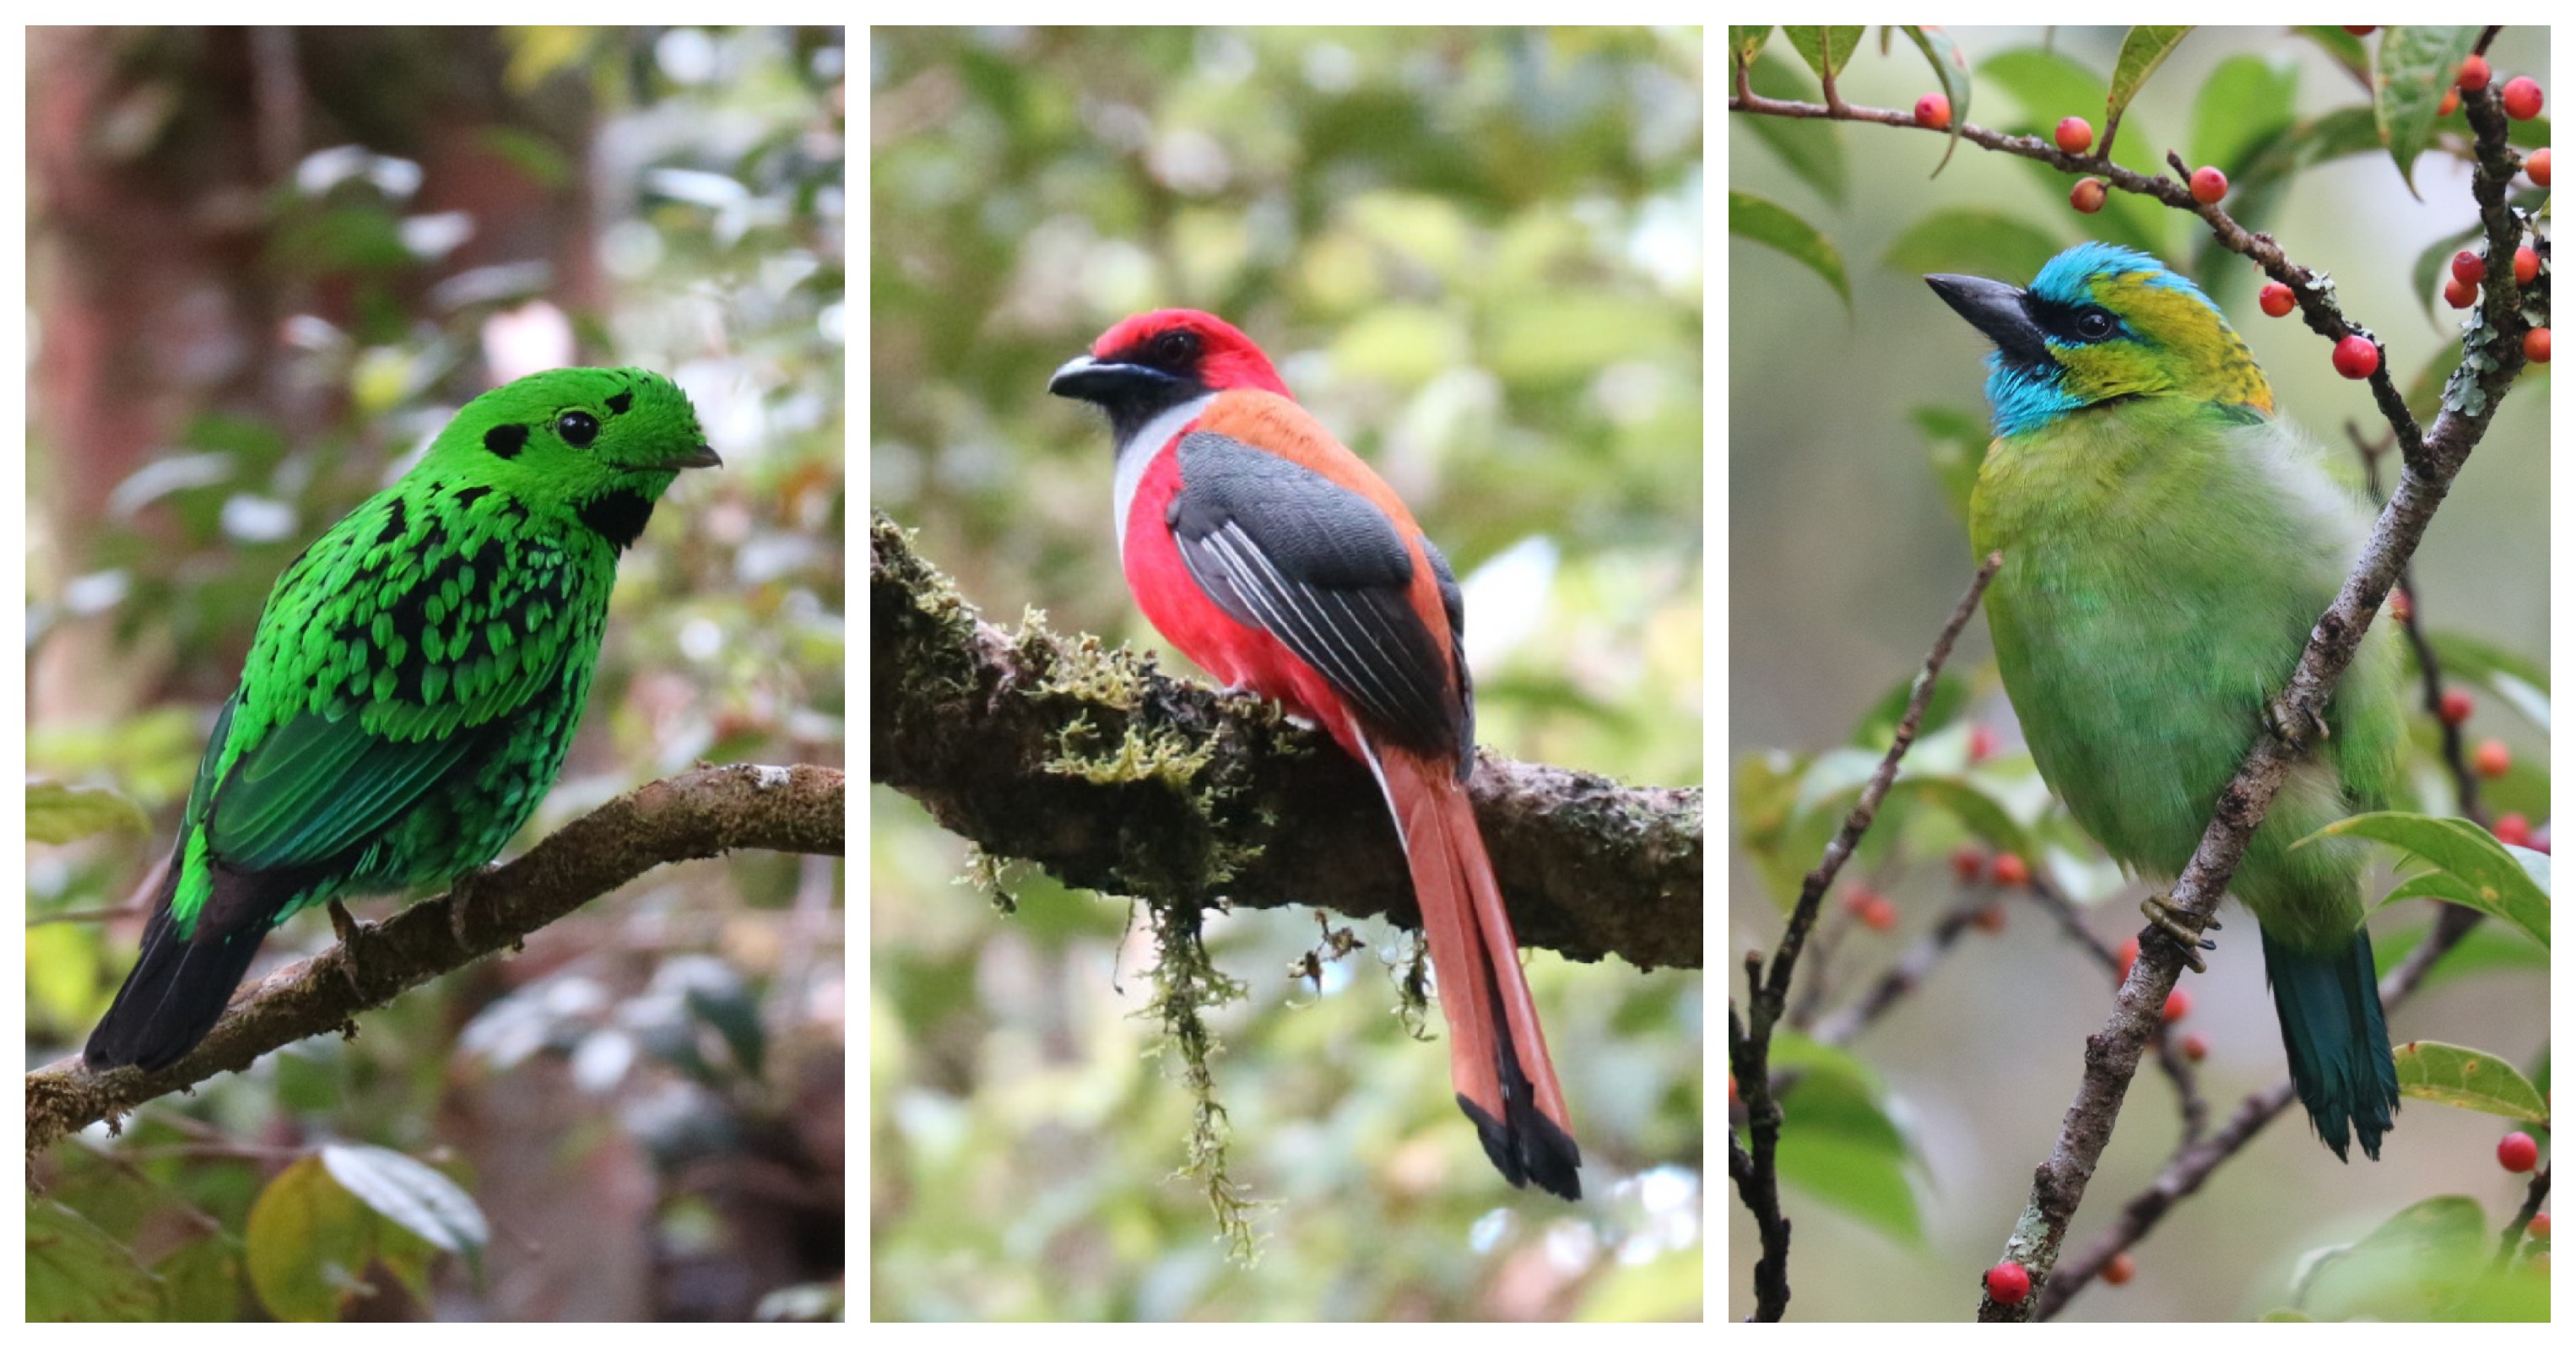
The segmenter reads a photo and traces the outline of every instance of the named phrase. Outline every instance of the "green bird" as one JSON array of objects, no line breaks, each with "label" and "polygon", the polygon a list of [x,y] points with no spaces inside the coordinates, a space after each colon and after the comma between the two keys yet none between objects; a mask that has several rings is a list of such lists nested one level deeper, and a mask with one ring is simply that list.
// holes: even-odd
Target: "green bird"
[{"label": "green bird", "polygon": [[[2196,285],[2137,251],[2086,242],[2052,258],[2027,290],[1964,275],[1927,276],[1938,295],[1995,343],[1986,389],[1996,429],[1972,494],[1970,534],[1978,556],[2000,549],[2005,559],[1984,600],[2004,683],[2041,774],[2078,822],[2122,863],[2156,878],[2178,876],[2356,555],[2368,520],[2360,499],[2327,473],[2321,451],[2276,416],[2270,386],[2238,334]],[[2396,653],[2384,627],[2372,629],[2317,726],[2289,728],[2310,750],[2293,766],[2235,873],[2230,889],[2256,917],[2292,1080],[2320,1137],[2342,1159],[2353,1133],[2374,1160],[2399,1098],[2359,889],[2367,845],[2338,838],[2291,844],[2349,814],[2383,808],[2397,779],[2404,728]],[[2154,897],[2145,908],[2199,969],[2199,933]]]},{"label": "green bird", "polygon": [[591,687],[619,555],[636,540],[679,470],[718,465],[686,396],[666,377],[639,369],[561,369],[525,377],[467,403],[412,470],[329,529],[271,587],[239,685],[217,716],[135,964],[82,1054],[90,1069],[169,1066],[210,1032],[266,934],[296,912],[344,895],[447,883],[491,861],[531,814],[558,774]]}]

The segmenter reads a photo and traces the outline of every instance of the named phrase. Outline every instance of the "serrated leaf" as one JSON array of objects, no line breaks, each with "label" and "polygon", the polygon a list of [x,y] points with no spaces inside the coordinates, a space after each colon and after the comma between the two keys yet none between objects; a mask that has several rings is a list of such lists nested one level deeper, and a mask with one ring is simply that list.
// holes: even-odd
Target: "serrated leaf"
[{"label": "serrated leaf", "polygon": [[2131,27],[2124,36],[2109,88],[2105,116],[2104,138],[2109,140],[2128,106],[2147,81],[2191,30],[2191,26],[2159,26],[2141,25]]},{"label": "serrated leaf", "polygon": [[143,808],[117,792],[95,788],[75,788],[59,782],[39,781],[26,785],[27,836],[30,841],[58,845],[108,833],[150,834],[151,822]]},{"label": "serrated leaf", "polygon": [[445,1174],[401,1152],[373,1145],[326,1145],[319,1156],[330,1176],[370,1209],[410,1231],[437,1248],[464,1257],[479,1277],[481,1257],[489,1242],[489,1225],[473,1198]]},{"label": "serrated leaf", "polygon": [[1971,208],[1936,211],[1915,222],[1891,244],[1883,264],[1898,271],[1916,273],[1952,272],[2001,278],[2028,279],[2065,246],[2061,237],[2008,212]]},{"label": "serrated leaf", "polygon": [[2382,32],[2373,64],[2373,107],[2380,133],[2410,192],[2421,198],[2412,181],[2413,165],[2430,141],[2443,92],[2455,82],[2460,63],[2474,48],[2479,26],[2391,26]]},{"label": "serrated leaf", "polygon": [[[1845,201],[1848,183],[1847,162],[1840,124],[1834,120],[1760,116],[1738,119],[1738,123],[1771,148],[1789,170],[1837,206]],[[1795,66],[1767,54],[1754,62],[1747,77],[1755,94],[1781,101],[1805,100],[1809,95]]]},{"label": "serrated leaf", "polygon": [[1821,81],[1829,81],[1838,76],[1857,49],[1867,26],[1808,26],[1786,25],[1782,27],[1784,36]]},{"label": "serrated leaf", "polygon": [[1839,252],[1822,233],[1779,205],[1749,193],[1730,190],[1729,227],[1732,235],[1763,243],[1785,253],[1823,278],[1842,300],[1848,311],[1851,301],[1848,280]]},{"label": "serrated leaf", "polygon": [[2548,855],[2502,844],[2490,832],[2467,820],[2388,811],[2356,815],[2327,826],[2293,844],[2294,849],[2324,837],[2359,837],[2394,845],[2463,883],[2442,897],[2509,923],[2546,947],[2550,941]]},{"label": "serrated leaf", "polygon": [[2218,166],[2233,179],[2240,177],[2254,149],[2271,141],[2293,126],[2298,66],[2243,53],[2221,62],[2205,80],[2195,99],[2189,163]]},{"label": "serrated leaf", "polygon": [[1938,26],[1908,25],[1902,29],[1916,44],[1940,81],[1951,110],[1948,141],[1942,159],[1932,172],[1936,178],[1955,152],[1963,129],[1968,122],[1972,81],[1967,61],[1953,40]]},{"label": "serrated leaf", "polygon": [[2527,1123],[2547,1123],[2550,1111],[2539,1090],[2507,1060],[2472,1048],[2433,1041],[2418,1041],[2397,1046],[2394,1052],[2399,1087],[2402,1095]]},{"label": "serrated leaf", "polygon": [[24,1313],[28,1322],[137,1322],[158,1319],[162,1304],[159,1282],[136,1261],[130,1249],[74,1209],[54,1200],[29,1198],[26,1203],[25,1250],[26,1297]]}]

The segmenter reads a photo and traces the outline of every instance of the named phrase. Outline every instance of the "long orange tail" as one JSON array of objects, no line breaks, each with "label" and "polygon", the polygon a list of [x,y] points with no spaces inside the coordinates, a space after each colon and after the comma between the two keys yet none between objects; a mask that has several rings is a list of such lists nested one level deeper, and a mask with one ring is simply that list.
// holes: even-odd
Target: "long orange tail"
[{"label": "long orange tail", "polygon": [[1569,1200],[1579,1198],[1579,1151],[1518,956],[1517,942],[1465,790],[1450,761],[1435,761],[1387,747],[1377,755],[1381,779],[1404,844],[1451,1041],[1453,1084],[1461,1107],[1474,1122],[1492,1164],[1517,1188],[1530,1182]]}]

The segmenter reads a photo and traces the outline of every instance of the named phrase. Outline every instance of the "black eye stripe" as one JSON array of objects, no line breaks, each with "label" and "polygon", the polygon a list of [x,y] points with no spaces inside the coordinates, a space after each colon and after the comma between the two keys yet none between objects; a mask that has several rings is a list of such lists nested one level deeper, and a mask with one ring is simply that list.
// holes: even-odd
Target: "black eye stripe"
[{"label": "black eye stripe", "polygon": [[483,438],[486,449],[499,457],[506,459],[515,457],[524,447],[530,434],[530,427],[519,424],[504,424],[488,429]]}]

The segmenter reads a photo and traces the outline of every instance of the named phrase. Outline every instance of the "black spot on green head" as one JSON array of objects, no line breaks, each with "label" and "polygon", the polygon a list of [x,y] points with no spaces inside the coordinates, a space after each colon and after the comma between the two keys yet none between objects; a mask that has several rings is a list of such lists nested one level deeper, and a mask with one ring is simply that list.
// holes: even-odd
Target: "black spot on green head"
[{"label": "black spot on green head", "polygon": [[633,395],[631,389],[614,395],[605,400],[605,404],[610,413],[617,415],[622,415],[628,412],[632,405]]},{"label": "black spot on green head", "polygon": [[485,448],[503,459],[513,458],[524,448],[530,433],[528,426],[517,424],[503,424],[492,427],[483,437]]},{"label": "black spot on green head", "polygon": [[583,503],[578,509],[578,516],[583,524],[622,552],[641,535],[649,520],[654,504],[638,492],[620,489],[612,491]]}]

